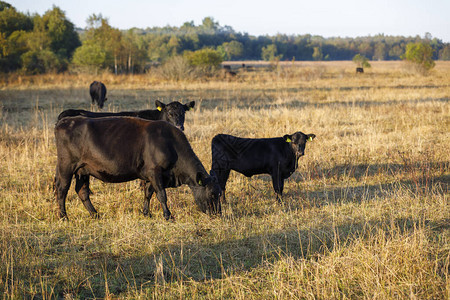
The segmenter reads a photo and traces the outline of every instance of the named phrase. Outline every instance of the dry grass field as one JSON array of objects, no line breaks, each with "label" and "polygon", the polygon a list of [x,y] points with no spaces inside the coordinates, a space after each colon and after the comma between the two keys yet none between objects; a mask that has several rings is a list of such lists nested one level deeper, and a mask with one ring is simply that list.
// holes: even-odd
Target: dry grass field
[{"label": "dry grass field", "polygon": [[[439,62],[428,76],[415,75],[402,62],[376,62],[363,74],[355,74],[353,62],[280,63],[271,71],[256,68],[248,71],[238,70],[237,77],[193,82],[165,82],[150,74],[136,76],[88,75],[1,76],[0,81],[0,292],[3,299],[83,299],[87,298],[180,299],[450,299],[450,210],[449,195],[450,173],[450,62]],[[152,218],[141,215],[143,193],[137,181],[120,184],[107,184],[95,179],[91,180],[92,202],[101,214],[101,219],[91,219],[71,186],[67,202],[68,222],[56,219],[54,197],[52,189],[56,158],[53,129],[57,115],[65,108],[90,108],[88,86],[94,79],[103,81],[109,90],[105,111],[154,108],[154,101],[196,101],[195,110],[187,113],[185,134],[208,171],[211,165],[210,141],[215,134],[225,133],[246,137],[274,137],[298,131],[316,134],[316,139],[308,145],[297,170],[285,183],[283,204],[277,204],[269,175],[262,175],[249,178],[232,172],[227,185],[227,199],[222,216],[213,218],[196,210],[191,192],[186,186],[168,190],[169,206],[176,220],[167,222],[155,197],[151,201]]]}]

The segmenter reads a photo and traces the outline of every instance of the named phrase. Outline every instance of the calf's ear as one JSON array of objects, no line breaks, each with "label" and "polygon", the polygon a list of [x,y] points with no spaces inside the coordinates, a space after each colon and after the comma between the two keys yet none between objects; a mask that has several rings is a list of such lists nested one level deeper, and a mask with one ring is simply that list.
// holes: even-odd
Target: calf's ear
[{"label": "calf's ear", "polygon": [[192,101],[184,105],[185,112],[186,111],[193,109],[195,105],[195,101]]},{"label": "calf's ear", "polygon": [[292,135],[284,135],[283,138],[285,141],[289,143],[292,142]]},{"label": "calf's ear", "polygon": [[163,111],[162,110],[165,106],[166,105],[158,100],[156,100],[155,103],[156,106],[159,111]]},{"label": "calf's ear", "polygon": [[308,134],[307,137],[307,141],[311,141],[316,137],[315,134]]}]

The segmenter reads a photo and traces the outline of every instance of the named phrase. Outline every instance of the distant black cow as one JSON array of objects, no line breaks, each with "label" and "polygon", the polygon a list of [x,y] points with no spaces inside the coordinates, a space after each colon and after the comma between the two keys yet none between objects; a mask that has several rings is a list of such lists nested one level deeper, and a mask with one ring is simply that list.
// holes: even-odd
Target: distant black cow
[{"label": "distant black cow", "polygon": [[88,118],[79,116],[64,118],[58,121],[55,127],[55,132],[57,155],[57,161],[55,181],[55,191],[59,210],[58,214],[60,218],[67,218],[65,206],[65,201],[73,175],[76,180],[75,189],[86,208],[93,217],[98,215],[90,200],[89,177],[93,176],[105,182],[117,183],[140,179],[145,181],[145,196],[143,213],[147,215],[151,196],[155,192],[162,206],[165,218],[169,219],[171,214],[167,206],[167,199],[165,188],[187,184],[192,191],[198,208],[203,212],[220,213],[220,204],[219,200],[220,188],[215,177],[209,175],[192,149],[184,133],[165,121],[150,121],[139,118],[125,117]]},{"label": "distant black cow", "polygon": [[84,110],[70,109],[64,111],[58,116],[58,120],[59,120],[65,117],[78,116],[83,116],[91,118],[107,117],[114,116],[131,116],[138,117],[149,120],[161,120],[166,121],[170,123],[180,129],[184,131],[185,112],[191,109],[195,106],[195,101],[192,101],[184,105],[177,101],[172,102],[166,105],[157,100],[156,99],[155,104],[157,108],[156,110],[151,110],[129,111],[113,113],[114,112],[93,112]]},{"label": "distant black cow", "polygon": [[356,73],[364,73],[364,69],[361,67],[357,67],[356,69]]},{"label": "distant black cow", "polygon": [[273,187],[276,193],[277,200],[280,201],[282,196],[284,181],[287,178],[295,171],[298,165],[298,158],[304,155],[305,146],[307,141],[312,141],[315,137],[314,133],[306,135],[301,132],[297,132],[291,135],[285,135],[282,137],[257,139],[243,138],[222,134],[216,135],[212,140],[211,148],[212,150],[212,170],[217,176],[222,192],[222,201],[225,202],[225,193],[226,183],[230,174],[230,170],[234,170],[248,177],[259,174],[270,174],[272,178]]},{"label": "distant black cow", "polygon": [[93,104],[96,102],[99,107],[99,108],[103,108],[105,100],[106,101],[107,100],[106,95],[107,90],[106,89],[105,85],[101,82],[97,81],[95,81],[91,83],[90,88],[90,92],[92,103]]}]

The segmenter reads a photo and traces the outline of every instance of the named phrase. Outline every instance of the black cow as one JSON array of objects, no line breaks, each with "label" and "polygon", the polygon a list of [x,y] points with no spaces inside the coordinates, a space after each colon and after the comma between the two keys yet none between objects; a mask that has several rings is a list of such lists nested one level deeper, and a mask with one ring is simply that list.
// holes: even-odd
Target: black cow
[{"label": "black cow", "polygon": [[356,69],[356,73],[364,73],[364,69],[361,67],[357,67]]},{"label": "black cow", "polygon": [[150,121],[139,118],[126,117],[89,118],[78,116],[65,118],[57,122],[55,129],[57,156],[57,161],[55,181],[55,189],[60,218],[67,218],[65,206],[65,201],[73,175],[76,180],[75,189],[82,202],[93,217],[98,215],[90,200],[89,177],[93,176],[105,182],[125,182],[141,178],[145,183],[145,196],[143,212],[147,215],[151,196],[155,192],[162,206],[165,218],[169,219],[171,214],[167,206],[166,187],[177,187],[183,184],[187,184],[193,193],[196,204],[202,212],[221,213],[219,200],[220,188],[215,177],[209,175],[192,149],[184,133],[165,121]]},{"label": "black cow", "polygon": [[97,81],[93,81],[90,85],[90,92],[92,103],[93,104],[96,102],[100,109],[102,109],[104,105],[104,102],[107,100],[106,95],[107,90],[106,89],[105,85],[101,82]]},{"label": "black cow", "polygon": [[155,104],[158,110],[147,110],[133,111],[115,112],[117,113],[109,112],[93,112],[84,110],[70,109],[64,111],[58,116],[58,120],[59,120],[65,117],[79,116],[83,116],[91,118],[105,117],[116,116],[131,116],[138,117],[149,120],[161,120],[166,121],[170,123],[180,129],[184,131],[185,112],[191,109],[195,106],[195,101],[192,101],[186,104],[182,104],[177,101],[172,102],[166,105],[157,100],[156,99]]},{"label": "black cow", "polygon": [[297,132],[291,135],[285,135],[282,137],[257,139],[243,138],[222,134],[216,135],[212,140],[211,146],[212,150],[212,170],[217,176],[222,192],[221,202],[225,202],[225,193],[226,183],[230,174],[230,170],[234,170],[248,177],[259,174],[270,174],[272,178],[273,187],[276,193],[277,200],[281,201],[284,183],[284,180],[290,176],[296,169],[298,165],[298,158],[304,155],[305,146],[307,141],[312,141],[315,137],[314,133],[306,135],[301,132]]}]

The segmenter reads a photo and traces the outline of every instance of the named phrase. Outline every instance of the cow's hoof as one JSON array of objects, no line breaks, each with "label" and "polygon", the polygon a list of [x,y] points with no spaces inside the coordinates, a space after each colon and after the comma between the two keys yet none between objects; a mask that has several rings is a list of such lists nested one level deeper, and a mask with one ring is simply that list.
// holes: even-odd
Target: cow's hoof
[{"label": "cow's hoof", "polygon": [[167,215],[169,216],[164,216],[165,220],[167,221],[174,222],[175,220],[175,218],[171,215]]},{"label": "cow's hoof", "polygon": [[97,213],[92,213],[91,216],[93,219],[100,219],[101,218],[100,214],[96,212]]}]

